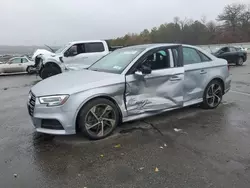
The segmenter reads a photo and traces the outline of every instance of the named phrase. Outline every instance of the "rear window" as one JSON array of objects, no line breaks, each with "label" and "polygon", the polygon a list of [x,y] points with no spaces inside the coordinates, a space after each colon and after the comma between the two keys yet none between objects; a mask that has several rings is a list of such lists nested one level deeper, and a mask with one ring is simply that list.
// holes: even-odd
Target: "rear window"
[{"label": "rear window", "polygon": [[99,42],[94,42],[96,43],[85,43],[85,52],[88,53],[102,52],[104,51],[104,47],[103,43]]}]

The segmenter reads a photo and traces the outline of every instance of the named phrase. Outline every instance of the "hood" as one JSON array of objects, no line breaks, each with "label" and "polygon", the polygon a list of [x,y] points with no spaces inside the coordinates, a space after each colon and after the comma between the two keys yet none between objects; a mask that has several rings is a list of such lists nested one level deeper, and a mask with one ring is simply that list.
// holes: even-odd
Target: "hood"
[{"label": "hood", "polygon": [[34,59],[39,55],[55,55],[55,54],[47,50],[43,49],[37,49],[34,53],[32,57],[32,60],[36,60]]},{"label": "hood", "polygon": [[79,70],[81,71],[76,71],[68,72],[54,76],[51,77],[41,81],[31,88],[31,91],[37,96],[55,95],[58,94],[72,94],[83,91],[95,88],[124,82],[124,75],[116,74],[101,72],[86,70]]},{"label": "hood", "polygon": [[96,55],[94,56],[86,57],[74,60],[71,60],[69,64],[65,63],[65,66],[67,71],[76,70],[80,70],[85,69],[89,67],[93,64],[98,60],[104,56],[102,55]]}]

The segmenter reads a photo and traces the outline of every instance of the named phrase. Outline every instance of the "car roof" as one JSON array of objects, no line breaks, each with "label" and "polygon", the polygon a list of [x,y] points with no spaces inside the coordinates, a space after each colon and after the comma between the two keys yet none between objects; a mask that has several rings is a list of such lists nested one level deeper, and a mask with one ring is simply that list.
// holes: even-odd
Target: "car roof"
[{"label": "car roof", "polygon": [[72,44],[85,43],[93,43],[102,42],[106,42],[103,40],[86,40],[84,41],[73,41],[68,43]]},{"label": "car roof", "polygon": [[9,59],[9,60],[17,58],[23,58],[30,59],[28,57],[24,55],[25,56],[16,56]]},{"label": "car roof", "polygon": [[124,49],[134,49],[138,48],[149,49],[160,47],[165,47],[163,46],[169,47],[173,46],[180,45],[187,47],[197,48],[198,50],[198,47],[196,46],[189,45],[185,44],[173,43],[152,43],[154,44],[149,44],[135,45],[122,48],[122,49],[126,48]]}]

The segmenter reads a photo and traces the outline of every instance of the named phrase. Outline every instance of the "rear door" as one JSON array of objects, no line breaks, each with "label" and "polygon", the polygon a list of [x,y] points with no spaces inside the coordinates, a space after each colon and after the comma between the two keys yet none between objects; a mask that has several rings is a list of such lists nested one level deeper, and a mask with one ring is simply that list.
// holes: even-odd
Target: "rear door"
[{"label": "rear door", "polygon": [[230,62],[236,63],[234,62],[237,62],[239,57],[239,53],[235,47],[231,47],[229,48],[230,52],[229,54]]},{"label": "rear door", "polygon": [[206,74],[208,73],[208,68],[211,67],[210,63],[211,59],[210,59],[204,54],[195,48],[183,46],[183,59],[185,72],[184,75],[184,106],[195,104],[202,101],[204,90],[204,82],[206,78]]},{"label": "rear door", "polygon": [[[128,115],[137,115],[142,113],[151,112],[155,112],[170,109],[178,108],[183,106],[183,95],[184,75],[184,71],[182,57],[182,46],[179,45],[171,48],[169,47],[164,47],[158,48],[151,50],[146,53],[138,60],[127,74],[126,77],[126,92],[125,99]],[[139,76],[134,72],[139,69],[145,63],[150,63],[152,70],[151,74]],[[178,59],[176,55],[178,55]]]}]

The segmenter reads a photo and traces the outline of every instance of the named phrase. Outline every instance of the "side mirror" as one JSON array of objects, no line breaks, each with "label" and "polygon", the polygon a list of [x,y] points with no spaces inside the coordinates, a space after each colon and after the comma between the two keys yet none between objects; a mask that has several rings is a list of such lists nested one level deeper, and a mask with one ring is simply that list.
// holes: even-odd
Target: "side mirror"
[{"label": "side mirror", "polygon": [[143,65],[142,66],[139,71],[138,69],[135,73],[135,75],[142,76],[149,74],[151,74],[152,70],[149,66]]},{"label": "side mirror", "polygon": [[64,53],[64,57],[69,57],[69,51],[67,51]]}]

